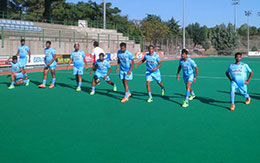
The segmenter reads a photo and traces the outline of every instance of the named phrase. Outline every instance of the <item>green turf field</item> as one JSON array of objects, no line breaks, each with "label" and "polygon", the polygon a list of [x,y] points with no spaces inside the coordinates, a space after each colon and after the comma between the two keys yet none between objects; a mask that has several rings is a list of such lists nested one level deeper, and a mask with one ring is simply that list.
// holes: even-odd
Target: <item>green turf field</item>
[{"label": "green turf field", "polygon": [[[183,80],[177,81],[175,77],[179,61],[164,61],[161,68],[162,80],[166,89],[166,97],[160,97],[160,88],[156,83],[152,82],[153,104],[146,103],[147,97],[145,82],[145,64],[134,70],[134,80],[129,83],[132,94],[129,102],[123,104],[119,102],[123,95],[123,87],[113,65],[111,79],[117,84],[118,92],[113,92],[111,86],[102,81],[100,85],[96,87],[96,93],[93,97],[89,95],[91,86],[89,72],[85,72],[82,92],[75,92],[75,81],[71,71],[57,71],[56,87],[52,89],[38,89],[37,85],[42,81],[42,73],[30,73],[31,82],[29,87],[18,86],[13,90],[7,90],[11,79],[7,76],[0,76],[0,94],[1,98],[0,121],[0,163],[36,163],[57,162],[66,163],[89,162],[112,163],[151,163],[194,162],[233,163],[260,162],[260,72],[260,58],[247,58],[241,59],[253,69],[254,75],[248,89],[253,102],[247,107],[244,103],[245,99],[241,95],[236,95],[236,110],[232,112],[228,110],[230,103],[229,91],[230,85],[224,74],[228,66],[234,59],[230,57],[216,58],[212,57],[195,59],[199,69],[198,81],[192,86],[198,98],[190,102],[190,107],[185,109],[181,108],[185,93]],[[51,77],[49,73],[49,82]]]}]

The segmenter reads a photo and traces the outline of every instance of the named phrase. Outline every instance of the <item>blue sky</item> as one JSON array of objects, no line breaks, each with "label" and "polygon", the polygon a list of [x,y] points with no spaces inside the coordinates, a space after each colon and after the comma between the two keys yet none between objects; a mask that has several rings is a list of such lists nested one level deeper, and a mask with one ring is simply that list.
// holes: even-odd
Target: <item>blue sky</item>
[{"label": "blue sky", "polygon": [[[182,25],[182,0],[106,0],[112,3],[113,7],[117,7],[121,9],[121,15],[128,15],[130,19],[136,19],[140,20],[144,18],[148,14],[153,14],[158,15],[164,20],[169,20],[172,16],[181,23],[178,24]],[[192,23],[198,22],[202,25],[206,25],[211,28],[217,24],[225,23],[226,24],[230,22],[233,23],[234,21],[234,8],[232,4],[232,0],[186,0],[186,25]],[[239,26],[247,22],[247,19],[244,13],[245,10],[251,10],[254,12],[250,18],[250,24],[259,28],[260,26],[260,18],[257,14],[257,12],[260,12],[260,0],[240,0],[240,4],[237,9],[237,25]],[[67,0],[67,2],[78,2],[79,0]],[[102,0],[92,0],[98,3],[104,2]],[[81,1],[87,2],[87,0],[80,0]]]}]

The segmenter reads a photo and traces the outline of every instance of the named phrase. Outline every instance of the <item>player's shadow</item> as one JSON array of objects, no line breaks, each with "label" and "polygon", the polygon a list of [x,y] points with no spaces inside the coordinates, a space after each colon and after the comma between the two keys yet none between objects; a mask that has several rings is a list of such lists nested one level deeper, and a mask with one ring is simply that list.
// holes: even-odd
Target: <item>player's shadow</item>
[{"label": "player's shadow", "polygon": [[10,81],[9,83],[7,82],[1,82],[0,85],[4,85],[9,86],[10,85]]},{"label": "player's shadow", "polygon": [[73,89],[77,88],[76,87],[72,85],[70,85],[63,83],[56,82],[55,85],[68,88]]},{"label": "player's shadow", "polygon": [[[90,81],[86,80],[82,78],[82,82],[85,83],[93,83]],[[74,78],[70,78],[70,80],[75,81],[77,80]]]},{"label": "player's shadow", "polygon": [[[256,93],[251,93],[249,94],[251,98],[258,100],[260,100],[260,94]],[[223,93],[230,94],[230,92],[224,91],[217,91]],[[236,93],[236,95],[238,95],[243,96],[239,93]],[[244,103],[244,102],[239,101],[239,102]]]},{"label": "player's shadow", "polygon": [[[114,98],[114,99],[121,100],[123,95],[124,95],[124,92],[120,92],[118,91],[114,92],[113,90],[109,89],[103,89],[95,88],[95,94],[98,94]],[[89,87],[82,87],[82,91],[89,93],[91,92],[91,88]],[[116,94],[118,95],[115,95]]]},{"label": "player's shadow", "polygon": [[[140,100],[145,101],[147,100],[147,95],[148,97],[147,93],[135,91],[132,91],[132,97]],[[159,97],[167,101],[175,103],[179,105],[180,105],[182,104],[174,100],[171,99],[174,98],[178,98],[178,96],[169,96],[165,95],[163,96],[158,94],[154,94],[151,96],[155,97]],[[145,98],[140,98],[140,97],[144,97]]]},{"label": "player's shadow", "polygon": [[30,78],[30,83],[32,83],[38,87],[38,85],[42,84],[40,83],[42,82],[31,80]]},{"label": "player's shadow", "polygon": [[[198,100],[203,103],[206,104],[222,108],[230,110],[229,109],[229,107],[226,107],[218,104],[216,103],[227,104],[231,102],[223,101],[222,101],[214,99],[207,97],[196,96],[194,100]],[[177,93],[175,93],[175,94],[180,96],[184,98],[185,96],[185,95]]]}]

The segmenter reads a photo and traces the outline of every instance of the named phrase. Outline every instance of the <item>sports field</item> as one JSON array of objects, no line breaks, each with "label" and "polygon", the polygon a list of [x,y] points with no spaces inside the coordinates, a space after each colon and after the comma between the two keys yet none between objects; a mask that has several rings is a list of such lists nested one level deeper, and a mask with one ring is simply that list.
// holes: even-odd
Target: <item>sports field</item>
[{"label": "sports field", "polygon": [[[85,72],[83,84],[81,92],[75,92],[76,83],[72,74],[72,69],[68,72],[64,70],[57,71],[56,87],[52,89],[40,89],[36,86],[42,82],[42,72],[30,73],[31,84],[27,87],[19,86],[12,90],[7,89],[10,83],[10,77],[5,75],[0,76],[0,94],[1,98],[0,121],[0,163],[24,163],[59,162],[64,163],[69,162],[132,163],[196,162],[233,163],[260,162],[260,58],[243,58],[242,62],[248,63],[254,72],[254,76],[249,84],[249,93],[252,99],[251,104],[247,106],[244,103],[245,99],[241,95],[236,95],[236,110],[232,112],[228,110],[230,106],[230,83],[224,74],[229,64],[234,62],[234,58],[228,57],[211,57],[194,59],[199,67],[199,76],[193,87],[197,97],[191,102],[189,107],[184,109],[180,106],[184,101],[185,88],[183,80],[176,81],[176,73],[179,61],[163,61],[161,69],[162,79],[166,89],[166,95],[161,97],[160,88],[156,83],[152,82],[153,103],[146,103],[147,97],[145,81],[145,63],[134,70],[134,80],[130,82],[130,88],[132,95],[128,103],[119,103],[124,94],[122,84],[115,71],[115,66],[112,67],[111,80],[117,84],[118,92],[113,92],[112,87],[103,81],[96,88],[95,96],[90,96],[91,80],[89,71]],[[49,73],[48,84],[52,78]]]}]

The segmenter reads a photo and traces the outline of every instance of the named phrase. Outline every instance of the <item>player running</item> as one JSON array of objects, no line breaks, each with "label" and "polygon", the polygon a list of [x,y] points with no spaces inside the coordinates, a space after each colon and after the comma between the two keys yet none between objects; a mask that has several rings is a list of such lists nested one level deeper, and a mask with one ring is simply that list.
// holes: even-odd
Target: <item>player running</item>
[{"label": "player running", "polygon": [[[10,63],[11,67],[11,85],[7,88],[10,89],[14,89],[15,87],[14,85],[15,83],[19,85],[25,83],[26,86],[28,86],[30,81],[31,80],[27,79],[23,80],[24,74],[23,76],[23,71],[24,67],[21,66],[19,61],[18,63],[17,60],[17,56],[12,56],[14,57],[10,57],[6,62],[6,64]],[[12,61],[9,60],[13,59],[12,60]]]},{"label": "player running", "polygon": [[[116,83],[115,85],[110,79],[109,75],[111,71],[111,67],[109,62],[108,61],[104,59],[104,53],[100,53],[99,55],[99,59],[95,62],[95,66],[94,64],[92,68],[93,71],[95,68],[95,74],[92,80],[92,89],[90,93],[90,95],[94,95],[95,93],[95,85],[98,84],[99,84],[101,78],[103,79],[109,84],[113,86],[113,91],[117,91]],[[92,71],[91,72],[90,74],[92,75]]]},{"label": "player running", "polygon": [[165,89],[162,82],[161,81],[161,76],[159,68],[161,67],[161,64],[159,55],[155,53],[153,44],[152,46],[151,44],[148,48],[149,49],[149,53],[146,53],[144,57],[139,63],[135,65],[135,69],[136,68],[141,64],[145,62],[146,62],[146,69],[147,67],[146,74],[146,82],[148,94],[149,98],[148,98],[147,102],[150,103],[153,101],[152,98],[151,88],[150,85],[151,81],[155,80],[161,88],[161,93],[163,97],[165,93]]},{"label": "player running", "polygon": [[[128,84],[128,81],[133,79],[133,76],[132,69],[134,65],[134,61],[133,54],[129,51],[126,48],[126,43],[121,43],[120,45],[120,49],[117,54],[117,57],[118,59],[116,72],[119,73],[119,77],[122,81],[125,89],[125,95],[123,99],[121,101],[122,103],[127,102],[129,98],[131,95]],[[120,72],[119,69],[119,64],[120,66]]]},{"label": "player running", "polygon": [[69,70],[69,67],[73,60],[74,67],[73,68],[73,75],[75,75],[77,83],[77,86],[76,91],[81,91],[82,80],[82,76],[84,72],[84,64],[85,66],[86,71],[87,69],[87,62],[86,60],[84,51],[83,51],[79,49],[80,47],[79,43],[75,43],[74,46],[75,50],[72,53],[70,57],[70,61],[68,63],[67,70]]},{"label": "player running", "polygon": [[[188,58],[188,50],[184,49],[183,48],[182,52],[177,73],[177,80],[180,80],[180,76],[179,74],[182,68],[183,74],[183,76],[184,82],[186,86],[186,95],[185,100],[182,106],[183,107],[188,107],[189,105],[189,100],[193,100],[195,98],[195,94],[192,88],[191,87],[192,84],[195,83],[198,74],[198,70],[199,70],[195,62],[190,58]],[[194,72],[194,68],[195,70],[195,75]]]},{"label": "player running", "polygon": [[[29,79],[28,78],[28,76],[25,70],[26,65],[27,63],[27,59],[30,64],[31,56],[31,55],[29,47],[26,45],[25,44],[25,39],[21,39],[21,46],[18,47],[18,52],[17,50],[16,56],[19,56],[19,60],[18,61],[21,67],[23,67],[23,73],[25,77],[25,80]],[[28,84],[30,83],[25,83]]]},{"label": "player running", "polygon": [[[248,93],[247,92],[247,85],[250,81],[253,75],[253,72],[248,65],[242,62],[241,63],[242,55],[241,53],[236,53],[235,56],[236,63],[230,65],[227,70],[226,72],[226,76],[227,76],[231,83],[231,105],[230,109],[231,111],[235,110],[235,106],[234,102],[235,98],[235,94],[236,90],[240,90],[239,91],[246,99],[245,105],[246,104],[250,104],[251,100],[251,99]],[[247,75],[249,72],[249,76],[247,79]],[[230,76],[231,74],[231,78]]]},{"label": "player running", "polygon": [[51,41],[47,41],[46,44],[46,48],[44,49],[45,57],[45,61],[44,59],[45,64],[43,74],[44,72],[43,76],[43,80],[42,84],[41,84],[37,87],[42,88],[46,88],[46,81],[49,70],[51,71],[52,77],[52,82],[49,87],[50,88],[54,88],[55,83],[56,79],[56,73],[55,75],[56,65],[56,51],[55,49],[51,47]]}]

